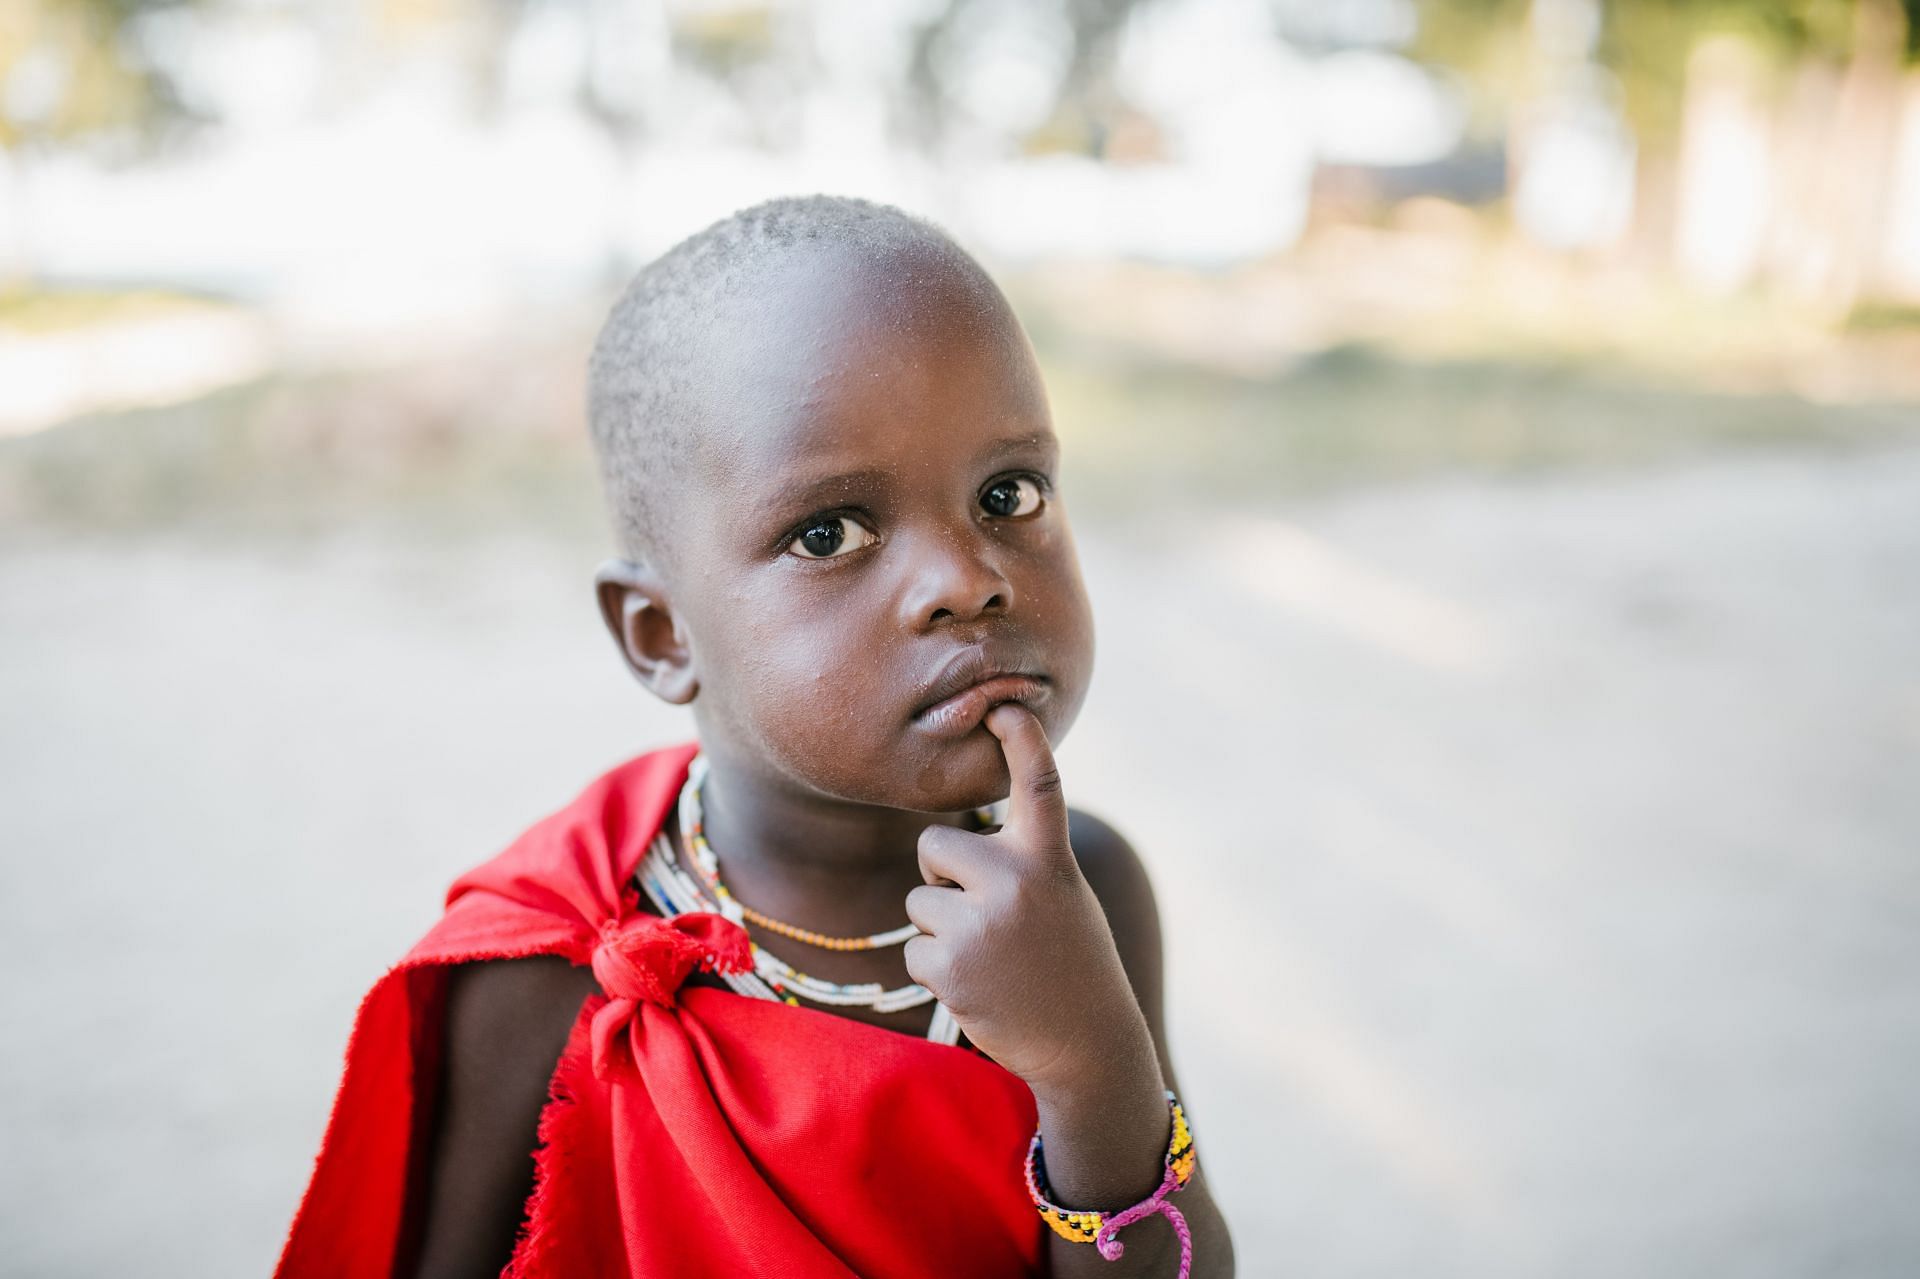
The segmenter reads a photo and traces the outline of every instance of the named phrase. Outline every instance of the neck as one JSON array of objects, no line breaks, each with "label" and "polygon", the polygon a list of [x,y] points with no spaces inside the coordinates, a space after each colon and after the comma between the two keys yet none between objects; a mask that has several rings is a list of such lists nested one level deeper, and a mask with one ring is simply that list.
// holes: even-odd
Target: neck
[{"label": "neck", "polygon": [[769,783],[709,752],[707,778],[701,792],[704,834],[718,857],[722,878],[738,899],[777,918],[830,934],[860,934],[895,927],[905,920],[904,894],[924,882],[918,867],[918,838],[930,824],[970,827],[970,811],[946,813],[897,809],[804,793]]}]

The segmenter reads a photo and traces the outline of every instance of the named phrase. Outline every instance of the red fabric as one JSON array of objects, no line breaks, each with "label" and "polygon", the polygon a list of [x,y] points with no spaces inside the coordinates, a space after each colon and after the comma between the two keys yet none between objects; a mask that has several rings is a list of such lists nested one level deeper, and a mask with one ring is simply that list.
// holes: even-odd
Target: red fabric
[{"label": "red fabric", "polygon": [[428,1154],[446,964],[551,953],[592,967],[603,990],[584,1001],[540,1118],[536,1184],[510,1276],[781,1275],[798,1279],[946,1275],[1030,1275],[1044,1272],[1044,1225],[1027,1200],[1020,1169],[1036,1117],[1032,1094],[1016,1076],[975,1053],[818,1011],[681,983],[692,967],[734,967],[745,960],[744,932],[715,915],[666,922],[638,911],[632,873],[681,788],[695,742],[643,754],[611,771],[497,857],[454,882],[442,920],[363,1000],[348,1047],[346,1068],[312,1179],[276,1271],[279,1276],[389,1276],[405,1247]]}]

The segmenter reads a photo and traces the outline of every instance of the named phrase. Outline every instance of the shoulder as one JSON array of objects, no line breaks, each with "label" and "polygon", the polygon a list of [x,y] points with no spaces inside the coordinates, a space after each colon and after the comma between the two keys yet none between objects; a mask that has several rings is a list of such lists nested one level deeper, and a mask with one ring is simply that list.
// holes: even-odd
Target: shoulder
[{"label": "shoulder", "polygon": [[555,1064],[583,1001],[598,990],[590,969],[578,966],[555,954],[521,958],[488,960],[457,965],[450,969],[446,1018],[449,1049],[470,1046],[493,1053],[520,1053],[544,1057],[548,1046],[554,1050],[548,1068]]},{"label": "shoulder", "polygon": [[1082,874],[1099,901],[1108,922],[1121,961],[1154,1038],[1164,1071],[1171,1080],[1171,1067],[1164,1028],[1164,984],[1161,922],[1151,880],[1133,844],[1110,823],[1088,812],[1069,807],[1069,840]]},{"label": "shoulder", "polygon": [[554,955],[464,963],[449,969],[444,1018],[440,1133],[437,1148],[445,1152],[448,1143],[477,1136],[517,1140],[523,1127],[528,1141],[520,1156],[530,1151],[538,1114],[547,1097],[549,1083],[586,999],[599,991],[591,970]]},{"label": "shoulder", "polygon": [[1150,932],[1158,948],[1158,913],[1150,878],[1131,842],[1107,821],[1083,810],[1069,807],[1069,840],[1082,873],[1099,899],[1119,943],[1123,928],[1131,935]]}]

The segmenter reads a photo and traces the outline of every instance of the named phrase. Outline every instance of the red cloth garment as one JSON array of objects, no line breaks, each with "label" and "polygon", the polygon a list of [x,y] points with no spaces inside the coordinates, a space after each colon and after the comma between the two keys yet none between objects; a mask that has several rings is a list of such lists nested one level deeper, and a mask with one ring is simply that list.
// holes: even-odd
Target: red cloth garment
[{"label": "red cloth garment", "polygon": [[278,1276],[389,1276],[412,1242],[429,1156],[448,964],[550,953],[593,968],[602,990],[583,1001],[539,1121],[535,1187],[508,1276],[765,1275],[826,1279],[1043,1274],[1046,1232],[1021,1182],[1022,1161],[1037,1118],[1033,1096],[1020,1079],[979,1054],[831,1014],[682,982],[691,969],[746,963],[745,932],[715,914],[664,920],[640,911],[633,873],[676,798],[698,744],[686,743],[646,753],[614,769],[451,888],[444,917],[361,1003],[321,1152],[277,1269]]}]

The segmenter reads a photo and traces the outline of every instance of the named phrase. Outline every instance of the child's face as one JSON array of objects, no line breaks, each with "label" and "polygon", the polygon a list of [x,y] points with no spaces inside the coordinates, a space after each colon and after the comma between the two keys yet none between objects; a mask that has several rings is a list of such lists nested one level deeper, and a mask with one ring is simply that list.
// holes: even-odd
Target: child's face
[{"label": "child's face", "polygon": [[[672,605],[682,619],[698,689],[693,705],[707,750],[776,784],[899,809],[953,812],[1006,795],[1009,777],[998,741],[980,722],[987,701],[1022,700],[1059,743],[1081,708],[1094,660],[1091,614],[1059,491],[1057,446],[1043,387],[1024,335],[997,291],[928,260],[874,264],[824,254],[790,263],[716,344],[714,430],[692,465],[697,495],[675,519]],[[970,648],[986,669],[1024,673],[937,717],[922,716],[937,680]]]}]

